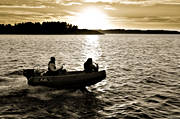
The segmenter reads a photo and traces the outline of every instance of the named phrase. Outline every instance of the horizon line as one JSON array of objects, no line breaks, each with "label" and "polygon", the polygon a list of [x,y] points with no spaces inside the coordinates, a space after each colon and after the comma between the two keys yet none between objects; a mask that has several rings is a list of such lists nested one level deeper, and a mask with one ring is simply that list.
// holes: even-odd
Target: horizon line
[{"label": "horizon line", "polygon": [[26,22],[21,22],[13,23],[9,23],[3,24],[5,23],[0,23],[0,25],[10,25],[14,26],[15,24],[28,23],[38,23],[42,24],[44,22],[51,22],[49,23],[54,22],[58,22],[63,23],[64,22],[68,24],[70,24],[74,26],[77,26],[78,27],[78,29],[83,30],[83,29],[90,30],[97,30],[95,31],[102,30],[135,30],[146,31],[150,30],[151,31],[175,31],[180,32],[180,28],[179,30],[177,29],[163,29],[157,28],[153,29],[139,28],[112,28],[102,29],[90,28],[92,29],[88,28],[79,28],[79,27],[78,25],[72,24],[65,21],[49,21],[35,22],[28,21]]}]

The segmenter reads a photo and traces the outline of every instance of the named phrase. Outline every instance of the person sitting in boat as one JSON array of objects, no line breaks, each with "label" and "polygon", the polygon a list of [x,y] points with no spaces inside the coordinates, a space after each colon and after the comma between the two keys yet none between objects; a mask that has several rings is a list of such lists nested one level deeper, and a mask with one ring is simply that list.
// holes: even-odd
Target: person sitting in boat
[{"label": "person sitting in boat", "polygon": [[51,57],[49,62],[48,65],[48,75],[56,75],[66,72],[65,68],[64,70],[63,68],[63,64],[62,67],[60,69],[56,69],[55,61],[55,57]]},{"label": "person sitting in boat", "polygon": [[[94,63],[93,65],[93,63],[92,58],[88,58],[86,62],[84,64],[84,71],[87,72],[98,72],[99,67],[98,64]],[[94,64],[95,64],[97,65],[95,66]]]}]

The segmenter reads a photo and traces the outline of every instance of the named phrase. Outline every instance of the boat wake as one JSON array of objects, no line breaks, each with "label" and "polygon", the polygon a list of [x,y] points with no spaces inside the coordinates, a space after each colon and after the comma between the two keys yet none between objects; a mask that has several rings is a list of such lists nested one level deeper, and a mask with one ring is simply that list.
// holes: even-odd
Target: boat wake
[{"label": "boat wake", "polygon": [[0,75],[3,76],[8,77],[21,76],[23,75],[23,69],[18,70],[8,71],[7,73]]},{"label": "boat wake", "polygon": [[[36,86],[36,87],[28,85],[27,82],[26,78],[23,75],[23,70],[16,70],[3,75],[4,76],[0,76],[0,89],[2,93],[1,92],[0,96],[4,96],[6,99],[6,95],[8,97],[19,97],[23,96],[24,97],[36,99],[41,100],[52,100],[53,98],[62,97],[70,97],[68,98],[80,97],[84,95],[85,94],[82,90],[78,89],[69,89],[67,90],[63,89],[59,90],[55,88],[51,88],[43,86]],[[86,92],[86,94],[90,94],[90,92]]]},{"label": "boat wake", "polygon": [[[62,89],[64,90],[58,90],[54,88],[45,87],[43,86],[39,86],[35,87],[27,85],[27,83],[25,77],[20,76],[12,74],[15,76],[4,77],[6,76],[0,78],[4,83],[4,84],[1,83],[0,90],[1,90],[0,99],[0,110],[1,110],[0,114],[0,118],[11,118],[13,115],[13,118],[34,118],[38,117],[47,118],[60,118],[64,117],[71,118],[78,118],[82,116],[79,116],[84,114],[82,113],[98,115],[97,114],[98,110],[97,112],[94,108],[95,107],[101,108],[96,104],[100,101],[96,98],[96,96],[89,92],[90,93],[85,93],[80,90],[81,89],[76,90],[74,89],[68,90]],[[79,110],[75,111],[73,111],[77,109]]]},{"label": "boat wake", "polygon": [[[99,112],[95,109],[102,107],[97,105],[100,102],[93,93],[89,92],[90,93],[85,93],[79,89],[71,89],[65,90],[67,89],[60,90],[53,88],[46,87],[42,86],[38,86],[34,87],[27,84],[27,80],[23,75],[22,77],[23,70],[16,70],[18,71],[13,71],[1,76],[0,77],[0,92],[1,90],[0,99],[0,110],[1,110],[0,114],[0,118],[20,118],[18,117],[25,118],[34,118],[38,117],[47,118],[60,118],[64,117],[71,118],[80,118],[84,113],[89,114],[97,115],[98,113]],[[76,110],[78,111],[73,111]]]}]

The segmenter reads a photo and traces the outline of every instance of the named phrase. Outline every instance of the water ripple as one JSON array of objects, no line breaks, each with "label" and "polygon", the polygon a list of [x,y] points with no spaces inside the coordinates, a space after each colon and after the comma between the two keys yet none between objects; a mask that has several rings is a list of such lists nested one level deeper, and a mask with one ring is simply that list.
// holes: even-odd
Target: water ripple
[{"label": "water ripple", "polygon": [[[75,35],[21,35],[4,35],[0,36],[1,54],[2,58],[0,58],[0,92],[0,118],[60,118],[64,119],[69,118],[77,119],[81,118],[92,119],[153,119],[161,118],[166,119],[178,119],[180,116],[179,110],[180,104],[180,50],[180,35],[155,35],[118,34],[114,35],[103,35],[97,36]],[[83,70],[83,64],[87,57],[92,56],[95,61],[99,63],[100,69],[105,69],[107,74],[106,80],[88,88],[89,92],[87,95],[78,90],[58,90],[40,86],[36,87],[28,86],[25,77],[22,76],[23,69],[34,68],[47,69],[47,64],[51,56],[55,56],[57,60],[57,67],[60,67],[64,62],[67,70]]]}]

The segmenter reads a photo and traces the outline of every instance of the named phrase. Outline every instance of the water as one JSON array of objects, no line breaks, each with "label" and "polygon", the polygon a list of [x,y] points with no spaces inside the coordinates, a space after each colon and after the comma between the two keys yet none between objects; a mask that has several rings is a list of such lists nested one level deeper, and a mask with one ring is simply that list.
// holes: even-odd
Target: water
[{"label": "water", "polygon": [[[58,118],[65,119],[78,119],[82,118],[87,119],[165,119],[180,119],[180,35],[151,35],[128,34],[124,35],[0,35],[0,54],[1,52],[0,65],[0,118],[15,118],[19,119],[26,118],[45,118],[54,119]],[[84,93],[79,90],[59,90],[40,86],[36,87],[28,86],[25,77],[22,76],[22,69],[32,68],[39,69],[37,68],[47,69],[47,64],[51,56],[55,56],[57,60],[57,67],[60,67],[64,63],[67,70],[83,70],[83,63],[88,57],[92,57],[98,64],[99,62],[100,69],[105,69],[107,73],[107,79],[95,85],[88,88],[89,93]]]}]

